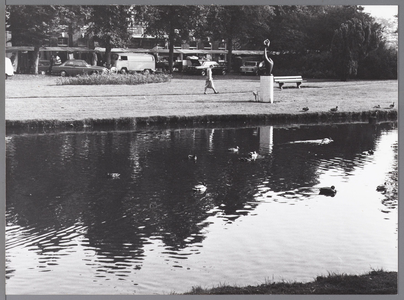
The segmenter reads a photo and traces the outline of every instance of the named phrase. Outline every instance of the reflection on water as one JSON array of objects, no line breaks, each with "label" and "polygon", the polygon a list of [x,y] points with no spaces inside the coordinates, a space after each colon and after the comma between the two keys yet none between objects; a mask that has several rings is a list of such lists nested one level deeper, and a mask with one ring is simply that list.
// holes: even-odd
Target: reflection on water
[{"label": "reflection on water", "polygon": [[[250,128],[203,128],[143,131],[112,131],[48,134],[20,134],[7,137],[7,163],[6,256],[7,294],[156,294],[187,291],[197,285],[208,287],[222,283],[243,285],[263,283],[267,278],[306,281],[328,272],[362,273],[374,268],[397,271],[397,199],[386,200],[384,195],[376,190],[376,186],[383,183],[397,162],[393,149],[398,139],[396,123],[374,124],[309,125],[281,127],[265,126]],[[319,196],[319,187],[335,185],[337,190],[335,197]],[[207,183],[207,192],[195,193],[191,188],[200,182]],[[241,156],[255,150],[259,154],[257,160],[239,160]],[[230,153],[227,148],[240,146],[239,153]],[[332,137],[331,143],[316,142],[326,137]],[[119,177],[110,178],[107,173],[119,173]],[[197,160],[189,159],[187,155],[197,155]]]}]

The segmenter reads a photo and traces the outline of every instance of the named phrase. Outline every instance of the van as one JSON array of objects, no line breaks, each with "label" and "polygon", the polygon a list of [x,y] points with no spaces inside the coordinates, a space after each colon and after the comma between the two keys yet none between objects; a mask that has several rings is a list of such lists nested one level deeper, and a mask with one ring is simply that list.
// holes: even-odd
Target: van
[{"label": "van", "polygon": [[134,53],[113,53],[111,61],[111,71],[119,72],[125,74],[131,72],[141,72],[146,73],[155,72],[156,68],[156,64],[154,56],[150,54]]},{"label": "van", "polygon": [[8,79],[6,78],[10,77],[14,75],[14,69],[11,61],[10,58],[6,57],[5,58],[5,78]]}]

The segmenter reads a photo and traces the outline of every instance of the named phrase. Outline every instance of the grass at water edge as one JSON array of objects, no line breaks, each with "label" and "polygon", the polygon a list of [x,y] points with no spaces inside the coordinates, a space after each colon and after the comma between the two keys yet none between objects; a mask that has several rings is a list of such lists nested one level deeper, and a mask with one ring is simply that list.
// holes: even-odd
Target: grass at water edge
[{"label": "grass at water edge", "polygon": [[397,272],[389,272],[382,270],[374,270],[362,275],[354,275],[330,273],[326,276],[318,276],[314,281],[306,283],[292,282],[267,282],[263,284],[255,286],[248,285],[244,287],[224,285],[220,285],[212,288],[193,287],[190,292],[184,293],[187,295],[214,295],[237,294],[340,294],[397,294]]}]

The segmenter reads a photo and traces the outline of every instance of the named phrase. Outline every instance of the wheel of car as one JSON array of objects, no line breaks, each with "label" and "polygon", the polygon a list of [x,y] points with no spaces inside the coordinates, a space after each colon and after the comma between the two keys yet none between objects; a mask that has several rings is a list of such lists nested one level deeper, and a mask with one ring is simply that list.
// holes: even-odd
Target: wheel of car
[{"label": "wheel of car", "polygon": [[96,75],[100,73],[97,71],[93,71],[89,74],[92,75]]},{"label": "wheel of car", "polygon": [[202,70],[201,73],[202,76],[206,76],[206,71],[204,70]]},{"label": "wheel of car", "polygon": [[60,74],[61,77],[66,77],[67,75],[66,71],[61,71]]},{"label": "wheel of car", "polygon": [[150,70],[146,69],[143,71],[144,76],[145,75],[146,75],[150,74]]},{"label": "wheel of car", "polygon": [[121,74],[127,74],[128,73],[126,68],[122,68],[120,71]]}]

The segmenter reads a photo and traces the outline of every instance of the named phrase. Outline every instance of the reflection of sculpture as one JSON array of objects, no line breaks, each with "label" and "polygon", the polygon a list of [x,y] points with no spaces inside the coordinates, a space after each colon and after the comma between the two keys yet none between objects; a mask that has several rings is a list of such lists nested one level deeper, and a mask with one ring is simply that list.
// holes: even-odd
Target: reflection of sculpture
[{"label": "reflection of sculpture", "polygon": [[271,75],[272,73],[273,66],[274,64],[271,58],[268,57],[268,49],[270,44],[270,40],[268,39],[267,38],[264,42],[265,48],[264,52],[265,58],[265,66],[266,70],[265,71],[265,75]]}]

